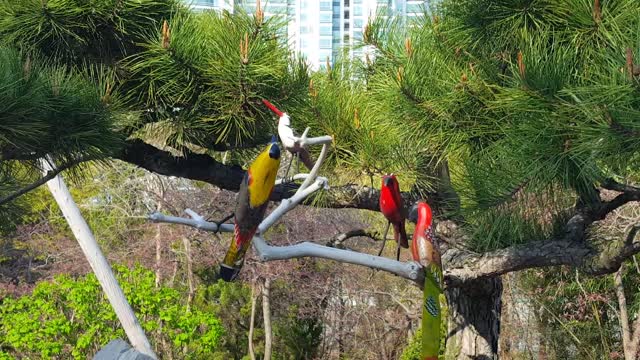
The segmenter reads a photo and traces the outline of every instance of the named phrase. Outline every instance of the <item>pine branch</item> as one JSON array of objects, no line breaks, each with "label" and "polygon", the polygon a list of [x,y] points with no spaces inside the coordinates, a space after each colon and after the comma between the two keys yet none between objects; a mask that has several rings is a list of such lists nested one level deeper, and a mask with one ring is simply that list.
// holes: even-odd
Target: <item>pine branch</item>
[{"label": "pine branch", "polygon": [[50,180],[54,178],[63,171],[73,167],[83,162],[90,161],[96,159],[92,156],[86,157],[75,160],[56,167],[55,169],[47,171],[45,175],[29,185],[2,198],[0,198],[0,205],[7,203],[31,191],[44,184]]}]

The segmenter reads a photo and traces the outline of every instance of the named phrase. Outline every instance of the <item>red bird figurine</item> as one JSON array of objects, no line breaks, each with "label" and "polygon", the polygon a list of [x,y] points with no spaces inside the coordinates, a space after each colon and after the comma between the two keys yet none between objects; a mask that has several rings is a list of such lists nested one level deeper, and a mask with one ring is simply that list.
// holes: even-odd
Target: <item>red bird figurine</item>
[{"label": "red bird figurine", "polygon": [[402,198],[400,192],[399,184],[394,174],[383,176],[379,202],[380,210],[389,222],[386,229],[383,240],[385,240],[389,229],[389,225],[393,224],[394,230],[394,238],[398,245],[398,251],[397,256],[399,259],[399,247],[401,246],[405,248],[409,247],[407,234],[405,228],[406,211],[404,207]]}]

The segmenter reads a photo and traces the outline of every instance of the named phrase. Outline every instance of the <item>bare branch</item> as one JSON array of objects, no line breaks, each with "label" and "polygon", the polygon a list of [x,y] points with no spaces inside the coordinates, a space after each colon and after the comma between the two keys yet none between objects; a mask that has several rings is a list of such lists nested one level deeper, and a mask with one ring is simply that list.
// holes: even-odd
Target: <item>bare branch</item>
[{"label": "bare branch", "polygon": [[640,229],[640,225],[633,225],[626,238],[625,243],[625,244],[629,245],[632,244],[637,234]]},{"label": "bare branch", "polygon": [[[615,242],[606,242],[602,249],[597,249],[587,241],[587,227],[595,221],[583,214],[577,214],[569,220],[565,226],[565,232],[563,237],[513,246],[507,248],[481,254],[457,248],[447,249],[443,254],[445,280],[451,286],[458,286],[467,281],[482,278],[494,277],[510,272],[531,268],[564,265],[580,268],[585,272],[595,275],[601,275],[615,272],[626,259],[640,252],[640,242],[629,241],[630,236]],[[631,232],[637,232],[635,226]]]},{"label": "bare branch", "polygon": [[293,245],[285,246],[269,246],[261,236],[255,236],[253,240],[253,244],[257,254],[261,261],[269,261],[308,257],[315,257],[328,259],[346,263],[360,265],[375,269],[386,271],[415,282],[420,286],[423,281],[423,273],[421,266],[414,262],[401,262],[383,257],[380,257],[368,254],[333,248],[309,242],[304,242]]},{"label": "bare branch", "polygon": [[[372,268],[389,272],[413,281],[420,285],[422,284],[423,276],[420,265],[414,262],[409,262],[405,263],[390,259],[357,252],[333,248],[309,242],[305,242],[293,245],[280,247],[268,245],[261,236],[254,236],[253,245],[256,252],[261,261],[268,261],[281,260],[305,257],[318,257],[343,262],[366,266]],[[215,232],[217,228],[216,224],[204,220],[200,217],[197,219],[191,219],[175,217],[154,213],[148,217],[153,221],[180,224],[196,228],[207,231]],[[233,225],[228,224],[224,224],[220,231],[233,232]]]},{"label": "bare branch", "polygon": [[[81,213],[66,185],[61,177],[56,176],[47,183],[49,189],[61,210],[98,280],[112,307],[133,347],[140,352],[154,359],[157,358],[138,320],[114,275],[109,263],[102,252],[92,232]],[[51,159],[42,159],[40,163],[44,174],[55,169]]]},{"label": "bare branch", "polygon": [[561,265],[573,265],[580,264],[584,258],[590,256],[592,251],[584,244],[573,243],[568,241],[556,240],[557,241],[533,242],[481,254],[459,249],[449,249],[445,251],[442,257],[444,264],[444,273],[447,284],[451,286],[459,286],[465,282],[481,278],[495,277],[510,272],[530,268]]},{"label": "bare branch", "polygon": [[327,246],[332,247],[343,249],[345,248],[343,244],[348,239],[356,237],[366,237],[371,239],[375,241],[380,241],[379,234],[377,231],[371,232],[364,229],[356,229],[344,233],[338,234],[331,239],[327,242]]},{"label": "bare branch", "polygon": [[640,192],[640,188],[635,186],[631,185],[622,184],[612,179],[606,179],[601,185],[603,188],[620,192]]},{"label": "bare branch", "polygon": [[[219,230],[217,224],[210,222],[205,221],[202,217],[195,218],[189,219],[184,218],[165,215],[158,212],[148,215],[148,219],[154,222],[159,223],[170,223],[184,225],[192,227],[203,230],[214,232],[233,232],[234,228],[233,224],[222,224]],[[184,212],[190,211],[192,210],[188,209]]]},{"label": "bare branch", "polygon": [[[268,261],[307,257],[318,257],[365,266],[376,269],[387,271],[421,284],[423,277],[420,265],[414,262],[405,263],[385,258],[357,252],[338,249],[307,242],[301,243],[295,245],[278,247],[268,245],[262,236],[272,225],[306,198],[318,190],[329,188],[326,179],[317,176],[318,170],[325,158],[330,137],[324,139],[322,152],[313,169],[306,175],[299,174],[293,177],[304,178],[304,182],[292,197],[285,199],[261,222],[253,239],[253,245],[259,258],[263,261]],[[173,217],[155,213],[150,215],[149,219],[156,222],[167,222],[186,225],[209,231],[215,232],[219,229],[216,224],[205,221],[203,217],[188,208],[185,212],[190,215],[191,219]],[[233,231],[233,225],[225,224],[219,230],[228,231]]]}]

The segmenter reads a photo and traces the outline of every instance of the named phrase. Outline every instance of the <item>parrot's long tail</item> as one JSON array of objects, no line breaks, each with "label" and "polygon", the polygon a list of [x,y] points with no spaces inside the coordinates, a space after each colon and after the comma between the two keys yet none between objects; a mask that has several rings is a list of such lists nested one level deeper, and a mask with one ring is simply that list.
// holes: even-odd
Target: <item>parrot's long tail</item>
[{"label": "parrot's long tail", "polygon": [[257,228],[247,232],[240,232],[237,225],[235,228],[234,237],[226,254],[220,268],[220,275],[223,280],[228,281],[233,281],[240,271],[244,263],[244,257],[250,245]]},{"label": "parrot's long tail", "polygon": [[409,246],[408,241],[408,237],[406,232],[405,225],[404,221],[402,222],[395,223],[393,224],[394,228],[394,237],[395,241],[399,243],[401,247],[408,248]]}]

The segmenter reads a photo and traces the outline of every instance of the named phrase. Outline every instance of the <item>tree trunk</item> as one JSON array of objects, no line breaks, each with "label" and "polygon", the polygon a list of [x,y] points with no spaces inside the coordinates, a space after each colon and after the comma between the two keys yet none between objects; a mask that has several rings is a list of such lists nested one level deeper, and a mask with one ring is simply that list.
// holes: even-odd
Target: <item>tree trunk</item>
[{"label": "tree trunk", "polygon": [[256,360],[255,354],[253,346],[253,340],[254,328],[256,309],[257,298],[256,289],[256,284],[252,284],[251,301],[251,309],[250,324],[248,338],[248,347],[250,358],[250,360]]},{"label": "tree trunk", "polygon": [[262,304],[263,304],[264,332],[265,330],[265,351],[263,360],[271,360],[272,338],[272,334],[270,304],[270,281],[268,278],[264,280]]},{"label": "tree trunk", "polygon": [[449,309],[448,334],[446,354],[446,359],[473,360],[492,360],[498,358],[498,344],[500,329],[502,282],[501,278],[496,278],[476,280],[468,283],[463,287],[449,288],[446,293]]},{"label": "tree trunk", "polygon": [[[161,254],[162,248],[161,244],[162,236],[161,237],[162,229],[162,224],[158,223],[156,226],[155,245],[155,253],[156,251],[155,258],[155,286],[157,289],[160,285],[161,279]],[[159,204],[156,211],[160,212],[163,207]]]},{"label": "tree trunk", "polygon": [[633,360],[637,359],[640,342],[640,317],[636,319],[633,325],[633,329],[629,317],[627,303],[622,280],[622,276],[624,271],[624,262],[614,276],[614,281],[615,291],[618,299],[619,311],[620,316],[619,317],[622,334],[623,347],[625,360]]},{"label": "tree trunk", "polygon": [[186,257],[187,273],[187,279],[189,291],[187,301],[187,313],[190,309],[190,305],[195,291],[194,287],[194,283],[192,267],[192,260],[191,251],[190,240],[185,237],[183,239],[183,243],[185,250]]},{"label": "tree trunk", "polygon": [[[157,358],[138,320],[126,298],[106,258],[102,252],[92,232],[69,191],[61,176],[57,175],[54,179],[47,182],[49,189],[57,203],[94,273],[134,349],[154,359]],[[45,176],[54,169],[51,159],[42,160],[41,165]]]}]

